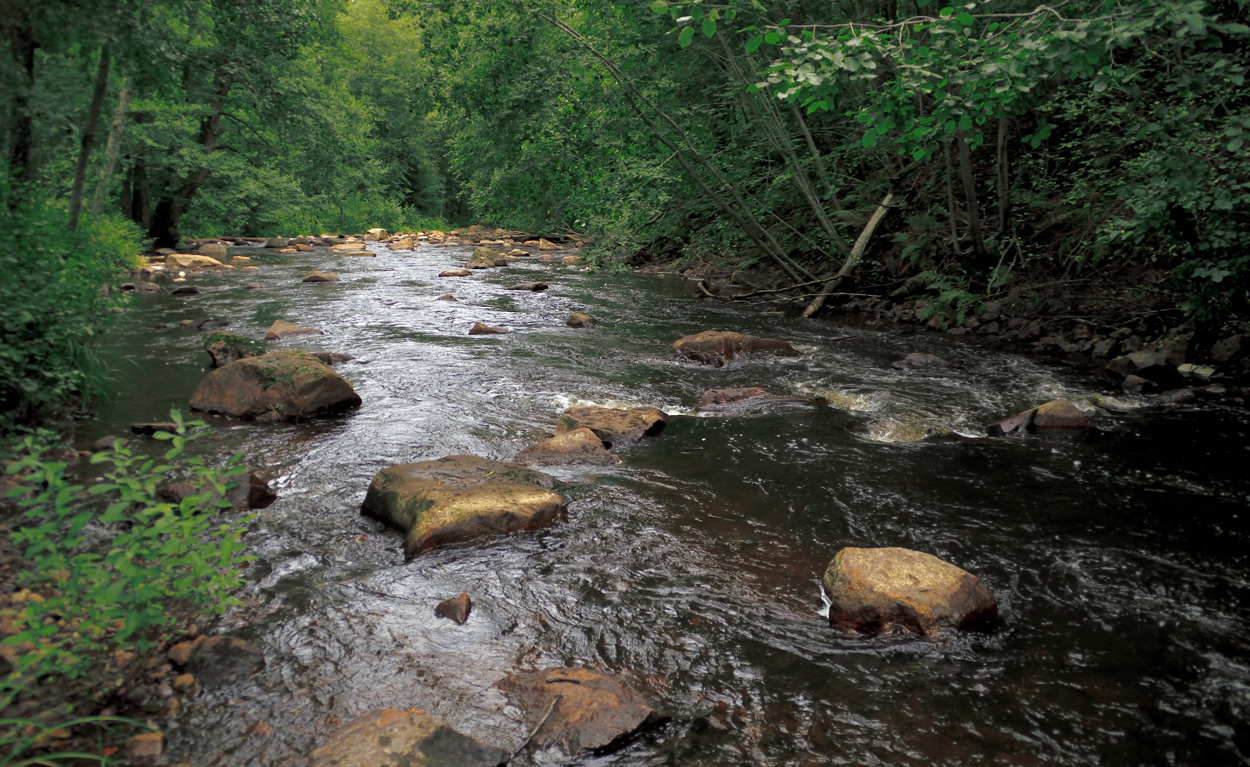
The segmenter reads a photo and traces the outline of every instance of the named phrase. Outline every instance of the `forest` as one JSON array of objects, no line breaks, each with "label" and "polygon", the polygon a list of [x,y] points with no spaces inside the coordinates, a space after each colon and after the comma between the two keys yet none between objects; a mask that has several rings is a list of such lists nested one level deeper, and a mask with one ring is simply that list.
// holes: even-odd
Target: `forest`
[{"label": "forest", "polygon": [[1250,279],[1250,92],[1245,87],[1249,30],[1244,1],[1069,2],[1051,6],[1003,1],[944,7],[922,2],[591,2],[530,4],[399,0],[3,0],[0,137],[4,227],[0,398],[10,412],[96,391],[90,337],[108,324],[96,287],[142,247],[176,247],[182,238],[356,231],[484,224],[529,232],[564,233],[589,241],[593,264],[610,269],[657,260],[776,270],[784,283],[832,287],[854,273],[859,285],[931,298],[925,317],[954,324],[984,296],[1028,283],[1148,273],[1157,288],[1175,293],[1179,322],[1217,332],[1245,317]]}]

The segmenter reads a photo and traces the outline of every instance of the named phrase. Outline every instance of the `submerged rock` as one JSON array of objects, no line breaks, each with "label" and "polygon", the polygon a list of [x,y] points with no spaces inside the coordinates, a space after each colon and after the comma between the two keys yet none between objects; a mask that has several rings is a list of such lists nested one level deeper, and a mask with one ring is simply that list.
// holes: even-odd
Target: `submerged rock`
[{"label": "submerged rock", "polygon": [[451,294],[445,294],[438,297],[434,300],[443,301],[457,302],[457,299]]},{"label": "submerged rock", "polygon": [[625,410],[599,407],[574,407],[566,410],[557,423],[556,434],[560,435],[586,427],[605,444],[608,449],[636,443],[644,437],[658,435],[664,428],[668,419],[668,414],[655,408],[645,407]]},{"label": "submerged rock", "polygon": [[987,435],[992,436],[1004,436],[1032,431],[1039,433],[1071,431],[1097,428],[1071,401],[1064,399],[1057,399],[1036,408],[1021,413],[987,427]]},{"label": "submerged rock", "polygon": [[226,634],[205,638],[196,644],[186,668],[206,688],[226,686],[244,681],[262,669],[265,663],[263,652],[253,643]]},{"label": "submerged rock", "polygon": [[[529,745],[535,751],[557,748],[569,757],[585,752],[604,753],[623,746],[643,732],[663,724],[669,719],[652,708],[644,695],[619,677],[582,669],[557,667],[534,672],[515,674],[497,682],[494,687],[502,692],[511,704],[524,712],[527,731],[535,731]],[[546,721],[537,726],[549,710]]]},{"label": "submerged rock", "polygon": [[507,334],[510,332],[505,329],[489,326],[483,323],[479,322],[474,324],[467,334],[470,335],[503,334]]},{"label": "submerged rock", "polygon": [[132,423],[130,427],[132,432],[138,435],[148,436],[152,436],[159,431],[164,431],[170,433],[175,433],[177,428],[177,424],[172,422],[149,422],[145,423]]},{"label": "submerged rock", "polygon": [[264,246],[266,248],[284,248],[288,247],[288,241],[284,238],[278,237],[274,237],[267,240]]},{"label": "submerged rock", "polygon": [[466,591],[455,597],[444,600],[435,607],[435,616],[452,620],[461,626],[467,621],[472,609],[472,600]]},{"label": "submerged rock", "polygon": [[596,323],[592,316],[584,313],[576,312],[569,315],[566,321],[566,326],[574,328],[589,328],[594,327]]},{"label": "submerged rock", "polygon": [[794,396],[773,394],[760,387],[746,387],[708,390],[702,395],[696,407],[700,411],[732,411],[779,405],[791,405],[817,407],[825,401]]},{"label": "submerged rock", "polygon": [[332,366],[344,362],[354,360],[354,356],[342,353],[328,352],[313,352],[312,355],[325,365]]},{"label": "submerged rock", "polygon": [[190,402],[192,409],[246,419],[264,417],[268,420],[295,420],[337,413],[359,406],[362,401],[347,381],[307,352],[287,350],[239,360],[210,372],[196,390]]},{"label": "submerged rock", "polygon": [[576,465],[612,465],[620,462],[619,458],[608,451],[602,439],[589,428],[582,427],[558,434],[550,439],[528,447],[517,453],[514,459],[517,463],[537,466]]},{"label": "submerged rock", "polygon": [[442,277],[464,277],[471,276],[472,272],[467,269],[454,269],[452,270],[447,270],[442,272],[437,276]]},{"label": "submerged rock", "polygon": [[198,288],[194,286],[181,286],[171,290],[171,295],[190,295],[197,294],[200,292]]},{"label": "submerged rock", "polygon": [[210,318],[197,318],[180,321],[180,325],[187,329],[203,332],[207,332],[219,328],[223,328],[229,325],[229,321],[224,319]]},{"label": "submerged rock", "polygon": [[677,356],[717,367],[721,367],[734,360],[737,356],[747,352],[770,351],[794,353],[794,349],[788,342],[723,331],[704,331],[697,334],[686,336],[673,343],[673,349]]},{"label": "submerged rock", "polygon": [[369,486],[362,508],[363,513],[394,526],[405,533],[405,555],[410,558],[437,547],[474,540],[478,538],[539,529],[555,523],[565,512],[564,499],[550,489],[556,484],[554,478],[518,464],[495,461],[475,456],[459,455],[435,460],[389,467],[376,475]]},{"label": "submerged rock", "polygon": [[277,320],[268,328],[265,337],[265,341],[274,341],[293,336],[317,334],[323,334],[320,330],[313,328],[302,327],[286,321]]},{"label": "submerged rock", "polygon": [[334,254],[345,257],[376,257],[376,254],[372,251],[365,249],[356,250],[339,251]]},{"label": "submerged rock", "polygon": [[332,272],[322,272],[313,270],[303,277],[301,282],[306,283],[323,283],[338,282],[342,280],[338,275]]},{"label": "submerged rock", "polygon": [[217,368],[222,367],[243,358],[260,356],[266,352],[264,345],[246,337],[226,331],[217,330],[209,332],[204,339],[204,347],[212,359],[212,367]]},{"label": "submerged rock", "polygon": [[338,729],[326,742],[311,752],[311,767],[498,767],[507,761],[508,753],[463,735],[422,710],[414,708],[408,711],[382,709],[365,713]]},{"label": "submerged rock", "polygon": [[947,367],[948,363],[936,355],[921,353],[910,353],[901,360],[892,363],[891,367],[895,369],[904,370],[916,370],[940,368]]},{"label": "submerged rock", "polygon": [[505,289],[508,290],[526,291],[537,292],[548,290],[548,284],[541,282],[525,282],[506,287]]},{"label": "submerged rock", "polygon": [[998,608],[994,596],[975,576],[932,555],[901,548],[843,548],[831,561],[823,576],[824,590],[830,601],[830,625],[872,635],[899,629],[916,633],[931,634],[942,628],[962,630],[991,630],[997,621]]}]

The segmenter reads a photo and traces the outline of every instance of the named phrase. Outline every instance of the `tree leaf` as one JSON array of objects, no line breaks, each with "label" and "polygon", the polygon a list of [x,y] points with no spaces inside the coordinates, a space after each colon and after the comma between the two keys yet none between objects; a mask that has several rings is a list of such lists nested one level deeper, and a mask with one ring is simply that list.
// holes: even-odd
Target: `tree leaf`
[{"label": "tree leaf", "polygon": [[650,9],[657,14],[663,14],[667,12],[669,5],[665,0],[654,0],[650,6]]},{"label": "tree leaf", "polygon": [[876,145],[879,134],[874,130],[868,130],[862,138],[862,146],[865,148],[871,148]]},{"label": "tree leaf", "polygon": [[746,52],[751,53],[755,52],[760,46],[763,41],[763,35],[757,34],[749,38],[748,39],[745,44],[745,48]]},{"label": "tree leaf", "polygon": [[711,38],[715,36],[717,24],[710,16],[703,20],[702,25],[702,32],[706,37]]},{"label": "tree leaf", "polygon": [[960,13],[956,16],[956,21],[964,27],[970,27],[974,25],[976,20],[971,14],[965,11]]},{"label": "tree leaf", "polygon": [[694,28],[687,25],[681,32],[678,39],[679,46],[684,49],[690,45],[693,39],[694,33]]}]

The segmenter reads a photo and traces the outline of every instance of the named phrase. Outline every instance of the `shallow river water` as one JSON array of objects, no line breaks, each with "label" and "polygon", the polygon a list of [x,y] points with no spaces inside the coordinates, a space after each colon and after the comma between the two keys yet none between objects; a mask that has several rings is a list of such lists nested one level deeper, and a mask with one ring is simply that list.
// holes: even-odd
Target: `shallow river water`
[{"label": "shallow river water", "polygon": [[[246,539],[258,557],[247,592],[253,619],[231,630],[263,648],[267,667],[244,685],[204,693],[168,731],[173,760],[202,765],[300,764],[337,724],[379,707],[428,709],[461,730],[509,750],[529,733],[490,685],[511,672],[566,665],[637,673],[674,721],[617,753],[578,761],[596,765],[1023,765],[1236,765],[1250,758],[1250,622],[1247,423],[1244,413],[1213,404],[1097,413],[1098,432],[977,442],[915,442],[929,426],[982,434],[985,424],[1053,398],[1104,391],[1095,373],[1027,356],[983,349],[945,335],[804,319],[759,308],[696,300],[692,282],[673,276],[590,274],[535,259],[457,279],[435,276],[463,264],[469,249],[425,247],[401,254],[375,244],[376,259],[231,249],[265,268],[194,279],[199,296],[140,295],[107,345],[121,393],[79,437],[85,443],[183,408],[209,366],[201,335],[178,328],[181,318],[228,318],[231,330],[258,339],[276,318],[325,331],[270,346],[351,353],[357,360],[337,366],[365,402],[349,416],[272,427],[208,417],[214,428],[195,448],[217,459],[239,450],[282,496],[256,518]],[[620,452],[625,462],[605,471],[556,470],[569,519],[543,532],[436,551],[404,563],[400,535],[358,512],[371,477],[389,465],[470,453],[503,460],[550,434],[562,409],[575,404],[652,405],[674,415],[661,435]],[[844,546],[901,546],[934,554],[979,576],[999,599],[1001,622],[994,634],[941,639],[850,639],[834,635],[822,614],[820,574]],[[801,356],[749,358],[719,370],[675,361],[669,347],[678,337],[709,328],[789,339]],[[734,385],[828,397],[832,406],[749,416],[696,416],[690,412],[703,390]],[[959,367],[932,373],[895,372],[889,363],[913,351],[936,353]],[[466,626],[433,617],[436,603],[465,590],[476,604]],[[572,310],[593,314],[599,327],[574,331],[563,324]],[[538,278],[552,285],[546,293],[503,291],[504,285]],[[300,284],[311,268],[337,271],[339,284]],[[476,321],[509,328],[509,336],[467,336]]]}]

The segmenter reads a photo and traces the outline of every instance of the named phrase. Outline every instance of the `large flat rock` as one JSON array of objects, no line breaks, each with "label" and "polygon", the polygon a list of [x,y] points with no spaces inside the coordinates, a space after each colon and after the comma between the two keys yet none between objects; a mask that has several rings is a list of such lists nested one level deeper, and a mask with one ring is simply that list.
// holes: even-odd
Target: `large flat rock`
[{"label": "large flat rock", "polygon": [[795,353],[793,347],[786,341],[764,338],[732,332],[710,330],[684,337],[673,343],[673,350],[678,357],[718,367],[722,367],[745,353],[767,351],[787,353]]},{"label": "large flat rock", "polygon": [[380,709],[363,714],[340,728],[311,754],[311,767],[498,767],[506,762],[508,753],[458,733],[440,720],[419,709],[404,711],[393,709]]},{"label": "large flat rock", "polygon": [[635,443],[647,436],[654,436],[660,433],[667,423],[668,415],[659,409],[647,407],[628,409],[618,409],[598,407],[574,407],[566,410],[558,421],[556,434],[560,435],[582,428],[588,428],[610,449]]},{"label": "large flat rock", "polygon": [[518,463],[534,466],[579,465],[613,465],[620,462],[619,458],[606,449],[602,440],[591,429],[584,427],[558,434],[552,438],[528,447],[519,452],[513,459]]},{"label": "large flat rock", "polygon": [[566,512],[563,498],[552,490],[556,482],[554,478],[519,464],[489,460],[478,456],[458,455],[430,461],[392,466],[378,473],[369,486],[361,512],[390,524],[405,533],[405,554],[409,558],[438,547],[486,537],[539,529],[555,523]]},{"label": "large flat rock", "polygon": [[241,359],[214,370],[205,377],[193,395],[190,404],[193,409],[221,414],[238,418],[292,421],[317,416],[338,413],[360,405],[362,401],[350,384],[332,369],[307,352],[287,350]]},{"label": "large flat rock", "polygon": [[985,630],[993,627],[997,619],[997,603],[989,589],[975,576],[930,554],[899,548],[848,548],[840,550],[824,572],[823,587],[831,603],[829,617],[831,625],[871,635],[900,630],[930,635],[942,628],[962,630]]}]

